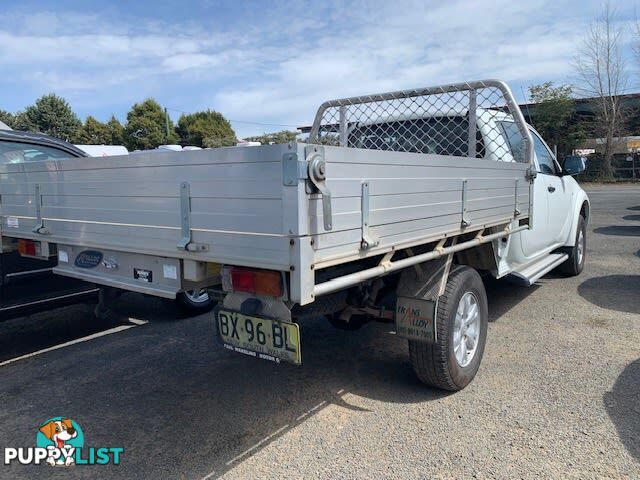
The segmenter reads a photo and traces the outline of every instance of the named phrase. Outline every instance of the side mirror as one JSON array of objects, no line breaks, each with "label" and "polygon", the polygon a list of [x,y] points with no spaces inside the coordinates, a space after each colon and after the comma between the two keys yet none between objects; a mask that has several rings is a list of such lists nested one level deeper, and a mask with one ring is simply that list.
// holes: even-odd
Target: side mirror
[{"label": "side mirror", "polygon": [[586,158],[581,156],[565,156],[563,164],[563,175],[576,175],[582,172],[586,169]]}]

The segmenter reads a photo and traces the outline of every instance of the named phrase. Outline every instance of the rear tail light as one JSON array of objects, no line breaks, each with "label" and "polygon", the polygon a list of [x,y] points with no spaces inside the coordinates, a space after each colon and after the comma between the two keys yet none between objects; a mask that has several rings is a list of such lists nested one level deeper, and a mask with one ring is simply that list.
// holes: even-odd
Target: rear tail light
[{"label": "rear tail light", "polygon": [[21,256],[38,257],[42,256],[42,247],[41,242],[37,241],[20,239],[18,241],[18,250]]},{"label": "rear tail light", "polygon": [[276,297],[282,297],[284,292],[283,280],[281,272],[277,271],[247,268],[243,267],[225,266],[222,272],[223,287],[225,291],[232,292],[241,292]]}]

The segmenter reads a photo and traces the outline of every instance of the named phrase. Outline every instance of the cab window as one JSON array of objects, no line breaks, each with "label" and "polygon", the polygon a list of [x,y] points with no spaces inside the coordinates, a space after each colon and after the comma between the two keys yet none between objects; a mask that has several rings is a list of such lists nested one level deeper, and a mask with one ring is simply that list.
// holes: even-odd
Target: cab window
[{"label": "cab window", "polygon": [[46,146],[37,145],[26,143],[7,141],[0,141],[0,164],[33,162],[49,160],[55,160],[73,157],[73,155],[58,149]]},{"label": "cab window", "polygon": [[547,147],[538,135],[532,131],[532,135],[534,144],[534,149],[537,162],[537,171],[542,174],[555,175],[558,173],[553,156]]},{"label": "cab window", "polygon": [[[530,130],[533,139],[535,156],[537,165],[537,171],[543,174],[556,175],[558,172],[553,156],[548,148],[535,131]],[[501,122],[504,134],[511,149],[512,154],[516,162],[526,162],[524,139],[516,123],[507,121]]]},{"label": "cab window", "polygon": [[524,138],[517,124],[511,121],[502,121],[500,124],[503,130],[504,135],[510,148],[514,160],[519,163],[525,163],[526,161]]},{"label": "cab window", "polygon": [[[349,147],[380,150],[397,151],[464,157],[468,155],[468,143],[469,127],[468,118],[464,116],[437,116],[408,120],[394,121],[358,126],[349,136]],[[485,158],[485,146],[480,130],[476,129],[476,158]]]}]

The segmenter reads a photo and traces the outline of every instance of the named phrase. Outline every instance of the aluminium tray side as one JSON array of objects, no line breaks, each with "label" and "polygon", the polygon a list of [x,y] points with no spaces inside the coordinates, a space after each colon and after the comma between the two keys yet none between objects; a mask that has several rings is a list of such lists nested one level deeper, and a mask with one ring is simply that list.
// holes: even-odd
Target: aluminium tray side
[{"label": "aluminium tray side", "polygon": [[[384,253],[396,249],[425,243],[449,236],[509,223],[515,219],[524,220],[530,217],[531,191],[527,174],[530,164],[462,157],[323,146],[327,177],[326,184],[331,193],[332,230],[325,230],[321,194],[315,193],[306,197],[306,205],[300,207],[300,211],[308,211],[306,226],[301,224],[302,244],[299,255],[300,272],[292,273],[302,285],[300,293],[303,304],[312,300],[311,291],[304,288],[305,284],[314,283],[309,264],[316,270]],[[363,186],[366,182],[369,194],[368,235],[378,244],[370,248],[362,249],[363,231]],[[305,154],[299,145],[299,155]]]},{"label": "aluminium tray side", "polygon": [[[314,270],[379,254],[395,249],[511,221],[517,209],[521,219],[529,216],[530,190],[526,178],[527,164],[450,156],[323,146],[327,167],[327,185],[332,193],[333,229],[325,231],[320,193],[309,193],[305,175],[305,144],[139,155],[0,166],[2,234],[10,237],[39,239],[68,245],[291,271],[291,300],[304,304],[313,300]],[[181,237],[180,186],[182,182],[190,183],[191,241],[209,247],[206,251],[193,252],[177,249]],[[362,183],[369,185],[369,235],[379,243],[375,247],[362,249]],[[297,179],[285,186],[283,156],[295,154]],[[50,235],[32,232],[38,221],[36,201],[40,200],[40,217]],[[465,229],[463,219],[470,223]]]},{"label": "aluminium tray side", "polygon": [[[172,257],[193,259],[284,270],[290,266],[289,231],[297,228],[289,223],[297,220],[297,201],[287,200],[282,181],[282,155],[291,148],[287,144],[248,148],[225,148],[197,151],[138,154],[127,156],[99,158],[85,158],[17,164],[0,165],[2,235],[11,237],[39,239],[59,243]],[[190,221],[192,241],[208,247],[207,251],[191,252],[178,249],[182,224],[180,187],[186,181],[190,188]],[[38,223],[38,201],[40,205],[40,217],[49,234],[45,235],[32,232]]]},{"label": "aluminium tray side", "polygon": [[[309,201],[309,234],[315,237],[315,260],[318,267],[338,261],[346,261],[379,253],[402,243],[417,243],[426,238],[440,236],[450,232],[460,233],[512,221],[517,209],[519,220],[529,217],[530,192],[527,174],[529,164],[457,157],[324,146],[327,165],[327,185],[332,195],[332,230],[328,231],[323,228],[323,214],[320,195],[313,195]],[[379,242],[378,246],[363,252],[360,243],[362,239],[362,183],[367,183],[369,191],[369,232],[371,237]],[[466,189],[464,207],[463,215],[463,189]],[[469,225],[462,228],[463,218]]]}]

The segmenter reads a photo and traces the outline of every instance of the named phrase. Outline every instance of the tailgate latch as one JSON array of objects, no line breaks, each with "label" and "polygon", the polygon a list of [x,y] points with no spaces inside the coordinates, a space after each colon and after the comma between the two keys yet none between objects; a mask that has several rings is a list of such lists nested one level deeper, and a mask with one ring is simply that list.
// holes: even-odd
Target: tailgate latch
[{"label": "tailgate latch", "polygon": [[379,241],[371,236],[370,231],[370,221],[369,217],[370,212],[369,201],[369,182],[363,182],[361,188],[361,228],[362,232],[361,245],[361,250],[367,250],[378,245]]},{"label": "tailgate latch", "polygon": [[308,171],[309,180],[315,188],[322,196],[322,202],[324,226],[325,230],[332,230],[331,194],[326,184],[326,164],[323,149],[318,147],[313,147],[307,155]]},{"label": "tailgate latch", "polygon": [[530,166],[527,170],[525,174],[525,179],[531,183],[533,183],[537,177],[537,173],[536,169],[532,166]]},{"label": "tailgate latch", "polygon": [[205,244],[200,244],[192,242],[191,229],[191,203],[190,184],[187,182],[182,182],[180,186],[180,200],[181,232],[181,237],[177,245],[178,250],[201,252],[209,250],[209,246]]},{"label": "tailgate latch", "polygon": [[35,199],[36,217],[36,221],[34,226],[31,232],[43,235],[50,235],[51,233],[49,229],[44,225],[44,221],[42,217],[42,211],[43,197],[41,193],[40,186],[39,184],[35,184]]}]

